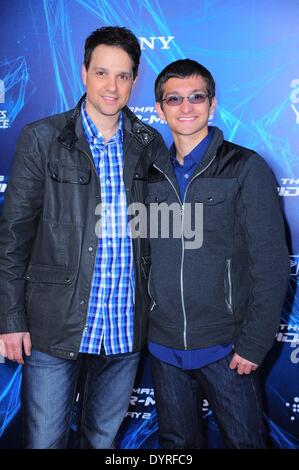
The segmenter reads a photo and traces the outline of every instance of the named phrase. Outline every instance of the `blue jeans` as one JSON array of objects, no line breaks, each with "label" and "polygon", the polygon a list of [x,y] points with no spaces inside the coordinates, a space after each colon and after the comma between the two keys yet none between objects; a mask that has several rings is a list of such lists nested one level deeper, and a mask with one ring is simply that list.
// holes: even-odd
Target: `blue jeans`
[{"label": "blue jeans", "polygon": [[136,353],[122,354],[107,356],[99,355],[80,354],[76,361],[67,360],[51,356],[33,349],[30,357],[26,357],[26,363],[23,368],[22,403],[24,422],[24,448],[66,448],[79,375],[83,359],[86,361],[87,372],[82,409],[81,424],[81,448],[111,448],[115,437],[127,410],[137,370],[140,354]]},{"label": "blue jeans", "polygon": [[207,399],[216,419],[223,442],[226,448],[241,449],[256,449],[265,448],[265,436],[261,396],[256,372],[246,375],[239,375],[236,371],[228,368],[233,352],[224,358],[199,369],[185,371],[163,362],[151,355],[151,365],[155,397],[158,415],[160,447],[167,449],[188,449],[205,447],[202,418],[202,406],[203,398]]}]

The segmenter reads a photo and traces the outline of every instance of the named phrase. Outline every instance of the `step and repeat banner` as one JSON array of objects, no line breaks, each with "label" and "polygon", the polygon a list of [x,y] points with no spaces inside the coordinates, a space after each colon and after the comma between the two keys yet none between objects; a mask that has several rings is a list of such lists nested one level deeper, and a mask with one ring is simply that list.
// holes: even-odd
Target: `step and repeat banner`
[{"label": "step and repeat banner", "polygon": [[[271,444],[275,448],[299,448],[299,165],[299,2],[295,0],[225,0],[0,0],[1,31],[0,52],[0,210],[11,169],[16,141],[21,128],[29,122],[72,108],[84,91],[81,81],[81,69],[85,38],[96,28],[106,25],[126,26],[133,31],[140,40],[142,55],[139,78],[129,104],[132,110],[145,122],[157,128],[163,135],[167,143],[171,143],[170,132],[156,114],[153,88],[156,75],[171,61],[183,58],[195,59],[211,70],[216,82],[218,105],[212,123],[222,128],[227,139],[255,150],[263,156],[275,173],[287,224],[291,271],[288,294],[281,316],[281,324],[275,343],[262,368],[263,389],[265,401],[265,412]],[[159,446],[157,432],[158,426],[154,395],[147,358],[145,354],[132,394],[130,407],[117,439],[118,448],[155,448]],[[0,357],[0,448],[21,448],[20,388],[21,384],[21,367]],[[209,438],[209,447],[214,448],[222,445],[209,403],[205,399],[202,411]],[[80,390],[78,390],[72,427],[74,442],[80,408]]]}]

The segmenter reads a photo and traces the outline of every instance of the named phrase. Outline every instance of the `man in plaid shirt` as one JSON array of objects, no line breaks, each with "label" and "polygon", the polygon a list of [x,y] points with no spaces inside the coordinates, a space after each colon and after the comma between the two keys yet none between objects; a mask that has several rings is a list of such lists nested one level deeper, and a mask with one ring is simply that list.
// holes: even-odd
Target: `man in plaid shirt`
[{"label": "man in plaid shirt", "polygon": [[[128,206],[133,203],[143,203],[146,197],[148,168],[164,145],[159,133],[139,120],[126,106],[137,75],[141,51],[136,37],[126,28],[106,27],[94,31],[86,40],[82,76],[86,91],[74,110],[41,120],[25,127],[18,142],[13,171],[7,190],[1,224],[0,241],[0,338],[6,358],[24,364],[22,398],[24,418],[25,448],[66,448],[72,410],[82,360],[87,365],[87,376],[83,399],[81,425],[82,448],[110,448],[128,407],[138,364],[140,351],[145,344],[147,319],[150,303],[147,291],[149,252],[147,239],[131,238],[128,229]],[[96,232],[100,210],[101,230]]]}]

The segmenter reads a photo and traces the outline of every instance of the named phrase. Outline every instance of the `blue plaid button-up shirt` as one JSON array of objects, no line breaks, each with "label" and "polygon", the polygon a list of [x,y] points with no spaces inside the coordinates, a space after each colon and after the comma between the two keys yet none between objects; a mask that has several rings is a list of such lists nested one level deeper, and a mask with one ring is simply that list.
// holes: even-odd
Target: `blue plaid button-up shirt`
[{"label": "blue plaid button-up shirt", "polygon": [[101,225],[89,302],[87,319],[81,343],[80,352],[84,353],[99,354],[103,345],[107,355],[132,352],[133,338],[134,297],[135,285],[132,244],[132,240],[128,231],[128,219],[126,195],[123,179],[123,130],[122,115],[120,115],[120,123],[118,131],[106,144],[103,137],[86,112],[85,103],[83,103],[81,110],[82,125],[91,150],[101,187]]}]

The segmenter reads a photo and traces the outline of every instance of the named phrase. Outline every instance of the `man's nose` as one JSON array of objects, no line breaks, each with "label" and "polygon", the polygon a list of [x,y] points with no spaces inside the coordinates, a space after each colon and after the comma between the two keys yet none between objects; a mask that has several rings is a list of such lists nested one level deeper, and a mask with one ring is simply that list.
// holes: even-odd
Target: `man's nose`
[{"label": "man's nose", "polygon": [[186,113],[193,109],[193,108],[192,104],[189,101],[188,97],[184,97],[181,105],[181,110]]},{"label": "man's nose", "polygon": [[108,76],[107,82],[106,84],[107,90],[111,91],[115,91],[117,88],[117,78],[115,76],[109,75],[111,76]]}]

